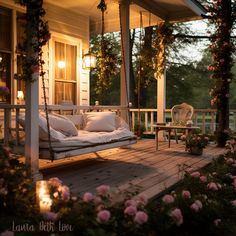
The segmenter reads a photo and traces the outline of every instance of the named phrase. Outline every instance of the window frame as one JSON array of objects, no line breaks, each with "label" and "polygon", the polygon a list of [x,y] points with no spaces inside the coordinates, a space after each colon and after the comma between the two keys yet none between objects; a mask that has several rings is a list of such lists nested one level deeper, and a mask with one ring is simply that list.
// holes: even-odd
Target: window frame
[{"label": "window frame", "polygon": [[[49,68],[50,72],[49,72],[51,76],[48,77],[50,77],[50,81],[53,83],[49,85],[52,89],[51,93],[52,97],[52,103],[55,104],[56,98],[55,90],[55,86],[56,82],[61,82],[72,83],[76,84],[75,87],[75,104],[73,105],[78,105],[80,97],[79,93],[80,89],[80,76],[81,68],[82,48],[82,40],[74,37],[59,33],[55,32],[51,32],[51,37],[49,49],[50,49],[49,56],[50,54],[49,64],[50,62]],[[75,46],[77,47],[76,54],[76,79],[74,80],[65,80],[55,79],[55,68],[56,64],[55,57],[55,42],[58,42],[70,45]]]}]

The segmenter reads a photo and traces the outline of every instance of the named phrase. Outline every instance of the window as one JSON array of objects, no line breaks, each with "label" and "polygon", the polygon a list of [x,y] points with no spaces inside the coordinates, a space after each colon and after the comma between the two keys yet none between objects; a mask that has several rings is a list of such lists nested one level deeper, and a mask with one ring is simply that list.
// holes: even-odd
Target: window
[{"label": "window", "polygon": [[[11,42],[12,36],[12,29],[11,25],[12,25],[11,21],[12,15],[12,11],[9,9],[2,7],[0,7],[0,86],[8,87],[9,91],[11,91],[11,52],[12,40]],[[5,102],[10,103],[10,95],[4,96],[0,95],[0,102]]]},{"label": "window", "polygon": [[55,41],[55,96],[55,104],[60,104],[66,101],[71,103],[76,104],[76,100],[77,72],[77,68],[76,64],[77,60],[77,47],[76,45],[72,45],[59,41]]},{"label": "window", "polygon": [[11,42],[12,36],[12,30],[11,23],[12,11],[9,9],[2,7],[0,7],[0,50],[11,51],[11,47],[12,41]]}]

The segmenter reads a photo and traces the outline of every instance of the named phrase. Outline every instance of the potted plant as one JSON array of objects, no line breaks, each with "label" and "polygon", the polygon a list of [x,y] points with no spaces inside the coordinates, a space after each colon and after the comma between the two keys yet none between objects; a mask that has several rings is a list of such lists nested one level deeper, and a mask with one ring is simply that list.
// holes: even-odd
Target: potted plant
[{"label": "potted plant", "polygon": [[181,136],[181,140],[185,141],[186,149],[188,152],[194,155],[201,155],[203,151],[203,147],[204,149],[207,145],[209,140],[208,136],[200,134],[195,134],[189,133],[186,137],[186,135]]}]

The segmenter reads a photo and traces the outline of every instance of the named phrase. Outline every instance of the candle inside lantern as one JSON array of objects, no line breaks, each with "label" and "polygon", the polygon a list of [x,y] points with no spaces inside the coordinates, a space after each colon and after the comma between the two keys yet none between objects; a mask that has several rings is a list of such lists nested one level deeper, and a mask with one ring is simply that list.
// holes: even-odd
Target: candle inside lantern
[{"label": "candle inside lantern", "polygon": [[40,209],[40,213],[45,213],[51,210],[52,201],[49,194],[49,190],[47,181],[43,180],[41,181],[37,181],[36,186],[36,193],[37,201],[39,205]]},{"label": "candle inside lantern", "polygon": [[39,203],[40,209],[40,213],[45,213],[50,211],[51,210],[52,200],[50,199],[50,195],[43,195],[42,198]]}]

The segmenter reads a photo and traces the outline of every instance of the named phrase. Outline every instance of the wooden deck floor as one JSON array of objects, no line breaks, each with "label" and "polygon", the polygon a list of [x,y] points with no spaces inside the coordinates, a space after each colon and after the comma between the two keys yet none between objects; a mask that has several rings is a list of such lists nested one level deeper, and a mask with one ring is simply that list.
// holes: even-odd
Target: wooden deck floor
[{"label": "wooden deck floor", "polygon": [[182,169],[187,166],[198,169],[204,166],[210,162],[212,158],[222,154],[225,150],[213,146],[209,146],[205,149],[202,156],[197,156],[189,155],[182,144],[171,143],[171,148],[168,149],[167,142],[160,142],[159,151],[155,151],[155,145],[154,140],[141,140],[129,149],[123,149],[117,148],[99,152],[96,154],[93,153],[58,161],[51,162],[44,160],[40,160],[40,169],[43,174],[45,179],[52,177],[59,177],[63,182],[71,187],[72,192],[81,194],[87,191],[94,192],[96,187],[102,184],[110,185],[114,191],[119,190],[130,190],[134,191],[138,189],[139,191],[145,193],[150,200],[161,192],[179,181],[183,173]]}]

